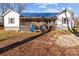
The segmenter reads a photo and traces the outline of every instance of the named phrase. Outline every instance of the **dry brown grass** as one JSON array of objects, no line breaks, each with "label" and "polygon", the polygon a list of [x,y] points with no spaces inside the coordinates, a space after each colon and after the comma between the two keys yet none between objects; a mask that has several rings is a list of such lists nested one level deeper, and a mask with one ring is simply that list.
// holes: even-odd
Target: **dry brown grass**
[{"label": "dry brown grass", "polygon": [[75,28],[78,32],[79,30],[79,20],[75,20]]},{"label": "dry brown grass", "polygon": [[[0,55],[13,55],[11,56],[16,55],[14,56],[18,55],[18,56],[22,55],[22,56],[26,55],[30,56],[28,55],[33,56],[47,56],[49,55],[52,56],[50,55],[57,56],[67,55],[65,56],[70,55],[79,55],[79,46],[70,47],[66,47],[65,49],[65,47],[61,47],[57,44],[55,42],[59,35],[62,35],[60,36],[65,35],[71,35],[71,33],[67,31],[63,31],[65,30],[61,31],[53,31],[49,32],[49,33],[37,38],[34,40],[30,42],[26,43],[14,48],[15,49],[12,49],[1,54]],[[0,43],[1,44],[4,44],[4,47],[7,42],[10,44],[10,42],[13,43],[12,41],[17,42],[15,41],[20,41],[17,39],[19,38],[14,38],[16,39],[12,38],[9,40],[6,41],[8,42],[4,41],[2,42],[4,43]],[[27,38],[27,35],[23,34],[25,35],[20,36],[22,37],[18,36],[21,37],[19,39],[22,40],[20,39],[26,36]],[[1,48],[1,45],[0,46]]]},{"label": "dry brown grass", "polygon": [[16,42],[21,41],[28,38],[33,36],[36,35],[41,34],[39,33],[35,33],[37,32],[31,33],[21,32],[9,31],[0,30],[0,47],[2,47],[12,44]]},{"label": "dry brown grass", "polygon": [[[72,35],[69,31],[65,30],[60,30],[58,31],[52,31],[47,34],[44,34],[43,36],[36,38],[32,41],[18,46],[5,52],[0,54],[0,55],[5,56],[5,55],[8,56],[23,56],[27,55],[28,56],[60,56],[64,55],[65,56],[70,56],[68,55],[72,56],[77,55],[75,56],[79,55],[79,46],[67,47],[62,47],[58,44],[54,42],[58,39],[59,36],[66,35]],[[30,33],[32,34],[26,33],[12,32],[8,32],[7,31],[8,35],[12,35],[5,40],[0,42],[0,48],[13,44],[13,43],[21,41],[25,39],[26,38],[30,38],[28,37],[34,36],[38,34],[41,34],[39,33]],[[0,30],[0,33],[7,33],[3,30]]]}]

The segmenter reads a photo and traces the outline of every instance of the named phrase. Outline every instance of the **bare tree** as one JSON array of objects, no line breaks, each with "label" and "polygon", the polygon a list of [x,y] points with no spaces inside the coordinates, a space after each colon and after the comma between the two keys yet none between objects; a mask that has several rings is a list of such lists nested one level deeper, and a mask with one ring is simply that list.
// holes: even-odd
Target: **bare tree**
[{"label": "bare tree", "polygon": [[17,9],[18,13],[19,13],[23,12],[21,11],[25,9],[25,4],[23,3],[19,3],[19,6],[17,6],[18,10]]},{"label": "bare tree", "polygon": [[[24,11],[25,7],[25,4],[23,3],[16,3],[18,4],[14,3],[2,3],[0,4],[1,8],[1,12],[2,14],[7,10],[9,9],[14,10],[19,13],[21,13],[23,9]],[[16,8],[15,9],[15,7],[16,7]]]},{"label": "bare tree", "polygon": [[6,10],[11,9],[12,9],[12,7],[10,3],[2,3],[0,5],[1,5],[1,9],[2,15]]}]

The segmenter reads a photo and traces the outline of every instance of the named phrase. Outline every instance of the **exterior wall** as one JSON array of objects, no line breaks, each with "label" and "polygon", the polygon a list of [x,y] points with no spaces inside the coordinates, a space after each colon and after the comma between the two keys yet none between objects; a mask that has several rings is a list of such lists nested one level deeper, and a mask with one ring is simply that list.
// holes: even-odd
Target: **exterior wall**
[{"label": "exterior wall", "polygon": [[[20,25],[19,20],[19,16],[21,16],[17,13],[13,11],[10,12],[4,16],[4,24],[5,30],[19,30],[19,23]],[[15,23],[13,24],[9,24],[9,20],[8,22],[9,18],[13,18],[14,16],[15,20]]]},{"label": "exterior wall", "polygon": [[[62,17],[65,18],[66,18],[65,13],[65,12],[64,12],[57,17],[56,23],[57,29],[68,29],[68,25],[70,26],[69,27],[71,30],[73,26],[74,28],[74,22],[72,13],[66,11],[66,14],[68,19],[68,23],[67,25],[67,20],[65,25],[65,23],[61,23],[64,21],[62,21]],[[72,22],[72,27],[71,25]]]},{"label": "exterior wall", "polygon": [[65,18],[66,18],[64,13],[60,14],[57,18],[56,23],[57,29],[61,29],[64,28],[64,30],[67,26],[67,24],[62,24],[62,17]]}]

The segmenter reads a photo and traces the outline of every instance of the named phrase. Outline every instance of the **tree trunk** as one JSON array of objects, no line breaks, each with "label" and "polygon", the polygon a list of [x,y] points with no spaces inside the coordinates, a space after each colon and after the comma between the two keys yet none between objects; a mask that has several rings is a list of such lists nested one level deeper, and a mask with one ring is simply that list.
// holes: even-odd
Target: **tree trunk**
[{"label": "tree trunk", "polygon": [[68,30],[70,30],[68,20],[67,13],[66,15],[66,11],[65,9],[65,14],[67,22]]}]

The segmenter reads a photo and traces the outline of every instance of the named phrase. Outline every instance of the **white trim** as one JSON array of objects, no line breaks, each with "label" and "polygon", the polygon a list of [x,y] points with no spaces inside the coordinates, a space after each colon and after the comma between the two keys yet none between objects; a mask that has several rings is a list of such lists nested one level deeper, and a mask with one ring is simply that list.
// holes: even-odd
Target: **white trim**
[{"label": "white trim", "polygon": [[[10,12],[14,10],[8,9],[7,11],[3,13],[3,16],[4,16]],[[17,14],[20,14],[16,12]],[[15,11],[14,11],[15,12]]]}]

